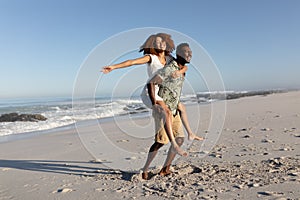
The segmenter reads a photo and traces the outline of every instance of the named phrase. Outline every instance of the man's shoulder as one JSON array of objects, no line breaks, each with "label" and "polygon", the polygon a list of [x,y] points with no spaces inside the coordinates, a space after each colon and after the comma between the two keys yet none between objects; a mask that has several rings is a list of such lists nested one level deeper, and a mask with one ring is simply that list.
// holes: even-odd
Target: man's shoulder
[{"label": "man's shoulder", "polygon": [[178,70],[179,68],[179,67],[176,61],[174,60],[172,60],[169,64],[164,67],[165,70],[170,71]]},{"label": "man's shoulder", "polygon": [[175,58],[173,56],[169,55],[167,56],[166,57],[166,65],[170,64],[171,62],[175,60]]},{"label": "man's shoulder", "polygon": [[174,60],[170,61],[170,63],[166,66],[172,67],[179,68],[178,63],[177,64],[176,60]]},{"label": "man's shoulder", "polygon": [[170,63],[166,65],[156,73],[160,76],[160,77],[164,79],[165,78],[169,77],[173,72],[180,69],[176,61],[174,60],[170,62]]}]

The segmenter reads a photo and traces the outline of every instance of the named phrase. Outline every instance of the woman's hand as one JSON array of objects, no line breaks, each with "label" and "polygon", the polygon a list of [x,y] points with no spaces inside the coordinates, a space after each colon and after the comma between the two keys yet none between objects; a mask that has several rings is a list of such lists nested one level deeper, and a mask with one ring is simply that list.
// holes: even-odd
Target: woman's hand
[{"label": "woman's hand", "polygon": [[172,73],[172,78],[179,78],[181,74],[179,70],[177,70]]},{"label": "woman's hand", "polygon": [[110,72],[114,69],[112,66],[107,66],[103,67],[104,68],[100,71],[103,72],[105,74],[106,74]]}]

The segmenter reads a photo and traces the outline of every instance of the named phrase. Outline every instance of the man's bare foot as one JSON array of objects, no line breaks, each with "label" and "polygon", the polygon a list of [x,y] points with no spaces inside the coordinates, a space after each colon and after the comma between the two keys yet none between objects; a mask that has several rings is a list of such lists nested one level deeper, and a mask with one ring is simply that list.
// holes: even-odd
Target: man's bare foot
[{"label": "man's bare foot", "polygon": [[180,146],[176,145],[172,145],[172,148],[173,152],[185,157],[189,154],[188,153],[182,149],[181,150]]},{"label": "man's bare foot", "polygon": [[168,169],[170,168],[168,167],[163,167],[159,173],[160,176],[167,176],[171,174],[172,173],[174,173]]},{"label": "man's bare foot", "polygon": [[188,140],[196,140],[200,141],[204,140],[204,138],[196,135],[197,134],[192,133],[188,135]]},{"label": "man's bare foot", "polygon": [[148,172],[143,172],[142,174],[142,178],[145,180],[149,180]]}]

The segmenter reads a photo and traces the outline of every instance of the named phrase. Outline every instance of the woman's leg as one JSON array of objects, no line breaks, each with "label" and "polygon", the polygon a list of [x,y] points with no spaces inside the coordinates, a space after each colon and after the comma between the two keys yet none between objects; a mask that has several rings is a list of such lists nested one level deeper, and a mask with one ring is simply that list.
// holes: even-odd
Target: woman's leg
[{"label": "woman's leg", "polygon": [[180,148],[180,147],[177,143],[174,136],[172,128],[172,113],[163,101],[157,101],[158,104],[163,108],[164,112],[164,127],[170,141],[172,145],[172,146],[177,153],[182,156],[187,156],[187,152],[186,152]]},{"label": "woman's leg", "polygon": [[193,132],[190,127],[190,123],[189,125],[186,109],[185,107],[180,101],[178,105],[178,110],[183,124],[188,134],[188,139],[191,140],[203,140],[203,138],[198,136],[195,134]]}]

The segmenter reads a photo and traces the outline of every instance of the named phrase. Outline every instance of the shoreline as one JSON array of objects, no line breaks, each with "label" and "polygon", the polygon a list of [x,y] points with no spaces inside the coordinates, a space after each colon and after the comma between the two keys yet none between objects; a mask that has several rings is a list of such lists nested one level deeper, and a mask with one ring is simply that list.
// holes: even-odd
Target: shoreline
[{"label": "shoreline", "polygon": [[[5,142],[22,139],[39,135],[47,134],[52,133],[56,131],[61,131],[72,128],[77,125],[82,126],[87,126],[88,124],[92,125],[97,123],[113,121],[115,117],[122,119],[122,117],[130,115],[133,118],[138,118],[149,117],[151,114],[151,110],[150,110],[139,113],[135,113],[119,114],[118,115],[95,119],[88,119],[79,121],[66,125],[55,127],[48,129],[16,133],[0,136],[0,143]],[[236,92],[227,92],[226,96],[222,93],[215,92],[210,94],[208,93],[204,93],[201,95],[197,94],[198,103],[196,103],[196,100],[191,99],[191,102],[184,105],[188,106],[199,105],[197,106],[203,105],[212,104],[219,101],[230,101],[236,99],[251,97],[256,96],[265,96],[273,94],[281,93],[296,92],[300,90],[282,90],[276,89],[278,90],[264,90],[258,91]],[[204,102],[200,101],[201,97],[216,99],[216,101],[212,101]],[[60,99],[62,98],[57,98]]]},{"label": "shoreline", "polygon": [[[89,119],[76,122],[66,125],[58,127],[42,130],[32,131],[28,132],[18,133],[0,136],[0,144],[4,142],[8,142],[16,140],[25,139],[40,135],[49,134],[53,133],[67,130],[72,129],[76,126],[80,126],[84,127],[97,124],[100,123],[107,122],[111,122],[115,119],[113,118],[118,118],[119,120],[129,115],[117,115],[119,116],[114,116],[96,119]],[[139,118],[145,118],[150,116],[150,112],[146,112],[142,113],[136,113],[132,115],[132,119]]]}]

